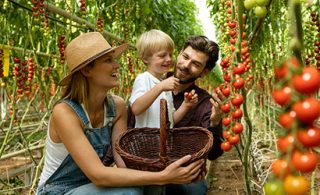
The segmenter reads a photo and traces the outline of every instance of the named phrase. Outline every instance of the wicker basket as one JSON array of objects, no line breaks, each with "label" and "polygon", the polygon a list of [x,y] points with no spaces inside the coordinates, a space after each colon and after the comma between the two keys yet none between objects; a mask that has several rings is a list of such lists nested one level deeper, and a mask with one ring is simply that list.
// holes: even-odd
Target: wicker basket
[{"label": "wicker basket", "polygon": [[[160,128],[137,128],[131,129],[121,134],[116,143],[116,150],[123,159],[128,168],[150,171],[161,171],[168,165],[182,157],[189,154],[191,155],[191,159],[187,164],[206,157],[213,144],[213,137],[211,132],[205,128],[197,127],[187,127],[168,129],[166,127],[166,100],[161,98],[160,105]],[[203,169],[206,168],[204,163]]]}]

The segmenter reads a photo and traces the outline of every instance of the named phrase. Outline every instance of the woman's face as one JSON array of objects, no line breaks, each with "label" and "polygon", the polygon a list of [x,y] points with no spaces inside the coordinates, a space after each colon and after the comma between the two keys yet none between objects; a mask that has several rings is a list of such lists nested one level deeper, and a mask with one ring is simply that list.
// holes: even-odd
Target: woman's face
[{"label": "woman's face", "polygon": [[108,54],[106,55],[101,57],[95,60],[94,65],[94,66],[89,69],[89,74],[87,75],[89,82],[90,83],[95,85],[96,86],[100,86],[105,89],[110,89],[119,86],[120,83],[118,78],[119,74],[118,70],[120,66],[120,64],[116,61],[112,55],[113,54]]}]

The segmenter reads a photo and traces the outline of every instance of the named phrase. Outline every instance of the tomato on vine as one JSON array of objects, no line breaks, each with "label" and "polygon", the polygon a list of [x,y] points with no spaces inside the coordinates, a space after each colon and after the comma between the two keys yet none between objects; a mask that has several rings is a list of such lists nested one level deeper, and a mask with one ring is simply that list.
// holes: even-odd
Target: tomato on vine
[{"label": "tomato on vine", "polygon": [[273,98],[275,101],[277,103],[282,106],[288,103],[291,99],[291,88],[287,86],[281,89],[277,89],[273,90],[272,94]]},{"label": "tomato on vine", "polygon": [[265,183],[264,187],[265,195],[282,195],[284,194],[284,190],[282,181],[281,181],[277,179],[275,180],[269,181]]},{"label": "tomato on vine", "polygon": [[282,159],[279,159],[275,160],[272,164],[271,169],[272,167],[272,172],[279,178],[284,178],[290,173],[291,169],[287,161]]},{"label": "tomato on vine", "polygon": [[297,118],[301,121],[305,123],[311,123],[320,116],[320,105],[319,101],[311,97],[298,102],[297,102],[292,106],[292,110],[296,113]]},{"label": "tomato on vine", "polygon": [[228,113],[230,111],[231,107],[230,102],[228,102],[224,104],[221,106],[221,111],[225,113]]},{"label": "tomato on vine", "polygon": [[240,94],[235,94],[234,99],[233,97],[231,101],[234,106],[240,106],[243,102],[243,96]]},{"label": "tomato on vine", "polygon": [[241,109],[239,108],[236,109],[236,110],[232,112],[232,115],[233,119],[240,119],[242,117],[243,113]]},{"label": "tomato on vine", "polygon": [[243,125],[241,123],[237,122],[236,124],[232,126],[232,132],[236,134],[239,134],[243,132]]},{"label": "tomato on vine", "polygon": [[278,137],[277,142],[277,147],[279,151],[284,153],[294,148],[294,145],[295,139],[293,135],[289,134],[289,135],[282,137]]},{"label": "tomato on vine", "polygon": [[225,126],[227,126],[231,124],[231,118],[230,117],[226,117],[222,119],[222,124]]},{"label": "tomato on vine", "polygon": [[298,176],[290,175],[286,177],[284,181],[284,189],[287,194],[288,195],[305,195],[308,193],[310,184],[309,183],[306,179],[306,178],[302,176]]},{"label": "tomato on vine", "polygon": [[223,131],[223,138],[227,139],[231,134],[229,130],[225,130],[227,131]]},{"label": "tomato on vine", "polygon": [[310,127],[307,129],[299,129],[297,132],[297,138],[300,143],[305,147],[309,148],[312,147],[316,147],[320,145],[320,129],[316,127]]},{"label": "tomato on vine", "polygon": [[316,154],[312,152],[308,152],[302,153],[301,152],[296,150],[296,151],[293,152],[292,159],[292,163],[297,170],[303,172],[303,173],[307,172],[311,172],[316,168],[317,164],[317,156]]},{"label": "tomato on vine", "polygon": [[239,143],[240,139],[240,136],[237,134],[233,135],[231,135],[228,137],[228,141],[229,141],[231,145],[235,145]]},{"label": "tomato on vine", "polygon": [[222,142],[220,147],[221,147],[222,150],[226,152],[231,150],[232,146],[230,143],[231,142],[225,141],[227,142]]},{"label": "tomato on vine", "polygon": [[289,129],[292,125],[294,121],[296,113],[292,111],[291,112],[285,113],[280,114],[279,118],[279,122],[284,128]]},{"label": "tomato on vine", "polygon": [[315,68],[311,67],[305,67],[301,75],[297,75],[293,76],[292,81],[294,87],[298,92],[306,94],[310,94],[318,91],[320,87],[320,75],[319,71]]},{"label": "tomato on vine", "polygon": [[233,88],[240,89],[244,86],[245,82],[244,84],[244,79],[240,77],[236,78],[236,80],[231,84],[235,87]]}]

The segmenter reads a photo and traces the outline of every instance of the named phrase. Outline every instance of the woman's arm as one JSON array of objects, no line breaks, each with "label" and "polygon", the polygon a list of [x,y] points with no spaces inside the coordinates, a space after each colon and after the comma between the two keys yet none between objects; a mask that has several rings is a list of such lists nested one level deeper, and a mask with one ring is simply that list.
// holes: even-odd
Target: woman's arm
[{"label": "woman's arm", "polygon": [[[82,124],[72,109],[64,103],[60,103],[54,107],[50,126],[61,142],[63,142],[68,151],[76,163],[88,178],[97,186],[108,186],[112,187],[123,186],[150,185],[160,185],[170,183],[186,183],[190,182],[197,177],[200,171],[203,161],[199,161],[192,163],[186,167],[181,167],[181,165],[190,160],[190,156],[187,156],[173,163],[164,170],[160,172],[151,172],[134,170],[125,168],[105,167],[84,134]],[[119,119],[119,122],[124,119]]]},{"label": "woman's arm", "polygon": [[115,148],[115,144],[120,134],[127,130],[127,123],[126,125],[127,118],[126,107],[125,103],[122,98],[119,97],[114,95],[113,98],[115,103],[116,111],[116,115],[114,121],[114,125],[112,131],[112,144],[113,154],[117,167],[126,167],[125,163],[124,162],[120,156],[116,151]]}]

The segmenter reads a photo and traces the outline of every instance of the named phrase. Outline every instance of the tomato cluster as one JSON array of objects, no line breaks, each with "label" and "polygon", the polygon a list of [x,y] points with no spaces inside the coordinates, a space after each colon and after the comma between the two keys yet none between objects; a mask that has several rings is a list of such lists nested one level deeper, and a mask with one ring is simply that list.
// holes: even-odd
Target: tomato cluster
[{"label": "tomato cluster", "polygon": [[63,64],[65,63],[65,35],[60,35],[59,40],[59,45],[60,59],[60,63]]},{"label": "tomato cluster", "polygon": [[[266,194],[275,194],[270,192],[271,186],[276,185],[288,194],[306,194],[309,189],[309,183],[305,177],[299,175],[298,173],[305,173],[314,171],[318,162],[318,157],[316,153],[312,148],[320,146],[320,129],[316,125],[316,121],[320,115],[320,101],[313,96],[320,90],[320,73],[316,67],[307,66],[303,67],[295,57],[291,57],[279,66],[275,68],[275,76],[277,80],[276,86],[272,93],[274,101],[282,107],[282,111],[279,116],[279,122],[285,130],[280,132],[281,136],[277,139],[277,147],[280,153],[279,159],[275,160],[272,165],[272,171],[277,179],[266,183],[265,188]],[[275,187],[273,189],[279,189]]]},{"label": "tomato cluster", "polygon": [[[224,140],[221,145],[221,149],[225,151],[231,150],[232,146],[238,144],[240,140],[240,136],[244,129],[244,127],[241,122],[243,114],[241,107],[244,101],[245,96],[244,98],[240,91],[246,86],[253,77],[251,75],[247,75],[247,73],[250,68],[250,62],[249,56],[250,56],[248,44],[246,40],[246,32],[240,33],[245,24],[246,17],[244,14],[241,18],[243,23],[243,26],[239,26],[235,18],[239,17],[236,14],[232,15],[232,1],[226,1],[224,6],[227,10],[228,15],[227,24],[229,31],[229,42],[230,44],[225,52],[226,57],[222,59],[220,65],[223,71],[223,78],[225,82],[220,85],[216,90],[217,93],[221,92],[225,98],[224,104],[220,107],[223,113],[222,125],[223,123],[223,136]],[[241,43],[241,48],[239,48],[239,51],[236,51],[236,45],[238,39],[242,40]],[[237,60],[235,53],[236,52],[242,57]],[[244,79],[246,75],[248,78]]]},{"label": "tomato cluster", "polygon": [[269,0],[245,0],[244,3],[244,7],[248,10],[252,10],[250,9],[256,8],[254,9],[255,15],[259,18],[263,18],[265,17],[267,13],[267,8],[265,7],[269,4]]}]

